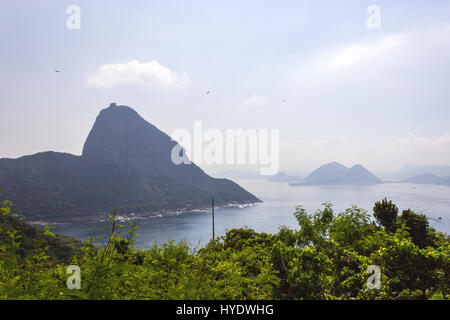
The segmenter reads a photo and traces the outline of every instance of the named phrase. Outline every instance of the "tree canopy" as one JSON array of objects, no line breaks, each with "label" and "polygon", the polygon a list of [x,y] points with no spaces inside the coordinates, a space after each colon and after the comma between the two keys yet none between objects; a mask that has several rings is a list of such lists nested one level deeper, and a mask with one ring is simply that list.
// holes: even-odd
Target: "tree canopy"
[{"label": "tree canopy", "polygon": [[[322,208],[311,214],[299,205],[294,214],[299,224],[298,230],[282,226],[276,234],[259,233],[249,228],[230,229],[224,236],[210,242],[204,248],[192,248],[183,242],[178,243],[170,242],[143,249],[135,248],[134,239],[137,235],[138,226],[133,224],[125,235],[115,218],[117,210],[110,217],[111,229],[104,238],[85,242],[78,251],[65,258],[56,255],[49,240],[57,237],[48,230],[40,231],[40,236],[30,240],[24,251],[23,231],[16,217],[11,217],[10,202],[4,201],[1,206],[0,234],[6,235],[0,241],[0,299],[450,299],[450,242],[448,236],[431,228],[425,216],[406,210],[397,218],[395,205],[385,199],[374,207],[375,223],[364,209],[353,207],[335,214],[331,203],[325,203]],[[66,284],[68,278],[67,269],[69,265],[79,266],[81,274],[81,289],[69,289]],[[380,286],[377,290],[368,286],[368,266],[377,266],[381,271]],[[14,225],[4,223],[6,218],[17,220]]]}]

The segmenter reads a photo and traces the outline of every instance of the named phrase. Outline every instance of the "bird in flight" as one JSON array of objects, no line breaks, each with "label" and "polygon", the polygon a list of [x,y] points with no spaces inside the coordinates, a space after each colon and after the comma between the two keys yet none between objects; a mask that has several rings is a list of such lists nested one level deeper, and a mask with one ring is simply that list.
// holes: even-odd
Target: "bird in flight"
[{"label": "bird in flight", "polygon": [[55,69],[54,70],[56,73],[60,73],[62,71]]},{"label": "bird in flight", "polygon": [[209,89],[207,92],[206,90],[206,94],[210,94],[210,93]]}]

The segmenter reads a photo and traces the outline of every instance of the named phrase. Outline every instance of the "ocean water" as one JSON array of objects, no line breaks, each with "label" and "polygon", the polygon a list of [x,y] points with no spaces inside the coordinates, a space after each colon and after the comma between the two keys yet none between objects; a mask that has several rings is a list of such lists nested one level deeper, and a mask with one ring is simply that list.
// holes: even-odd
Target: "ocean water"
[{"label": "ocean water", "polygon": [[[399,211],[406,209],[411,209],[418,213],[422,213],[429,217],[432,226],[439,230],[450,233],[450,187],[446,186],[390,183],[367,186],[299,186],[293,187],[283,183],[274,183],[258,179],[235,179],[235,181],[261,199],[263,203],[252,206],[240,208],[215,208],[215,232],[216,236],[224,235],[227,229],[249,226],[259,232],[276,232],[281,225],[298,228],[297,222],[293,215],[296,206],[301,205],[311,213],[320,207],[324,201],[332,202],[335,212],[339,212],[354,205],[367,210],[371,213],[375,202],[385,197],[391,200],[399,207]],[[165,216],[139,220],[138,236],[135,241],[139,248],[146,248],[156,243],[161,243],[169,241],[186,241],[193,247],[200,247],[206,244],[212,236],[212,227],[211,210],[204,211],[188,212],[177,215]],[[102,237],[109,226],[109,222],[78,222],[59,224],[53,227],[53,232],[74,237],[85,240],[91,237]],[[440,216],[441,220],[435,222]]]}]

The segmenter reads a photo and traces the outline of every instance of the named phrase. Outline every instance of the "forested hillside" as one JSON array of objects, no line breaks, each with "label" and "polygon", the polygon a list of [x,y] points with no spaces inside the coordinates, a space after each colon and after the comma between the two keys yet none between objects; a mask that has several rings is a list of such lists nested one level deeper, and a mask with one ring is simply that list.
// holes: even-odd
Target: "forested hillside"
[{"label": "forested hillside", "polygon": [[[405,209],[399,216],[397,207],[386,199],[374,205],[374,216],[378,223],[372,222],[368,213],[355,207],[336,214],[328,203],[314,213],[309,213],[299,206],[294,214],[299,223],[299,229],[295,230],[283,227],[275,234],[258,233],[247,228],[229,230],[225,236],[210,242],[206,247],[194,249],[183,243],[167,243],[142,250],[135,248],[133,239],[137,234],[137,226],[132,226],[127,234],[121,234],[121,227],[114,218],[117,212],[110,216],[111,230],[102,240],[105,245],[98,247],[92,240],[84,243],[81,254],[75,254],[69,259],[53,254],[40,244],[26,251],[20,237],[24,235],[24,230],[16,224],[4,224],[11,219],[9,202],[3,202],[1,210],[2,221],[0,234],[5,235],[0,245],[0,299],[450,299],[450,242],[447,235],[437,232],[429,226],[426,217]],[[67,268],[70,264],[79,266],[81,274],[81,289],[67,289]],[[380,289],[374,289],[367,284],[370,275],[367,271],[369,266],[378,266],[381,272]],[[46,230],[44,237],[56,237]],[[62,238],[54,238],[55,243],[62,244]]]},{"label": "forested hillside", "polygon": [[258,198],[229,179],[216,179],[208,175],[194,163],[177,165],[171,161],[171,154],[173,147],[178,145],[169,136],[145,120],[130,107],[112,105],[101,111],[84,145],[82,156],[53,152],[44,152],[15,159],[0,159],[0,184],[7,198],[14,202],[16,209],[27,218],[54,222],[84,219],[97,219],[110,213],[115,208],[119,208],[122,214],[141,214],[162,213],[175,210],[203,208],[210,205],[212,196],[218,206],[232,203],[241,204],[260,202]]}]

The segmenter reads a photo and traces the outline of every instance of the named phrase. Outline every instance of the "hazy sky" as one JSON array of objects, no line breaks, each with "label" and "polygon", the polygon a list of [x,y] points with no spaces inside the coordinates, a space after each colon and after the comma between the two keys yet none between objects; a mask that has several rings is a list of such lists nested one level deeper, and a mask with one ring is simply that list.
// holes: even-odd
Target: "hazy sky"
[{"label": "hazy sky", "polygon": [[[328,161],[339,161],[346,165],[360,163],[374,171],[392,171],[407,163],[426,164],[450,164],[450,1],[197,1],[72,1],[3,0],[0,6],[0,91],[1,95],[0,128],[0,157],[14,157],[50,150],[81,154],[83,143],[99,111],[113,102],[131,106],[147,120],[167,133],[179,128],[192,129],[194,120],[202,120],[204,128],[233,128],[280,129],[280,162],[282,170],[294,172],[310,170]],[[380,29],[370,29],[366,26],[368,5],[377,5],[381,11]],[[67,8],[72,4],[80,7],[80,29],[67,29]],[[227,168],[215,167],[209,171],[222,171]]]}]

